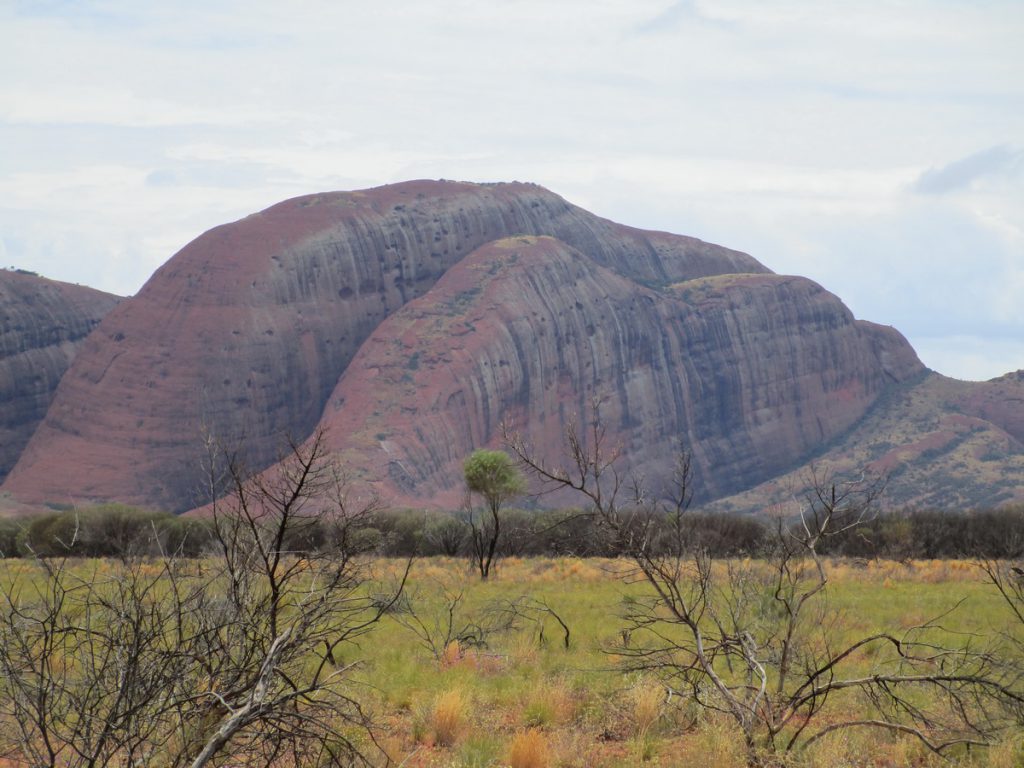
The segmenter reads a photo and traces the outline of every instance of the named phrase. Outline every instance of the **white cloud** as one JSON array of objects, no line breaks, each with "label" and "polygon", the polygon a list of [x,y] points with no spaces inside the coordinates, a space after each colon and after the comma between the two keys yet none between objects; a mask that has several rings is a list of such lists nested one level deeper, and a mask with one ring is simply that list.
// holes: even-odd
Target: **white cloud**
[{"label": "white cloud", "polygon": [[[591,0],[488,2],[445,0],[383,4],[217,0],[168,4],[84,0],[70,4],[0,6],[0,254],[46,274],[128,293],[177,248],[206,229],[293,195],[422,177],[536,181],[597,213],[633,225],[684,232],[749,251],[776,270],[808,275],[845,298],[858,315],[899,326],[911,339],[955,336],[1023,338],[1024,236],[1020,136],[1024,135],[1024,4],[1009,0],[965,4],[871,0],[862,3],[734,0]],[[1015,366],[1005,344],[983,348],[996,365]],[[942,366],[968,358],[946,354]]]},{"label": "white cloud", "polygon": [[26,88],[7,88],[5,94],[4,106],[0,108],[0,120],[13,124],[93,124],[109,126],[154,127],[200,125],[229,126],[249,126],[265,122],[286,122],[291,118],[288,114],[250,107],[231,109],[219,108],[213,105],[201,106],[135,94],[126,89],[95,86],[73,87],[58,85],[41,92]]},{"label": "white cloud", "polygon": [[1003,145],[986,149],[938,168],[930,168],[920,175],[914,186],[915,191],[925,194],[943,194],[968,189],[977,183],[992,177],[1004,177],[1015,178],[1024,173],[1024,151]]}]

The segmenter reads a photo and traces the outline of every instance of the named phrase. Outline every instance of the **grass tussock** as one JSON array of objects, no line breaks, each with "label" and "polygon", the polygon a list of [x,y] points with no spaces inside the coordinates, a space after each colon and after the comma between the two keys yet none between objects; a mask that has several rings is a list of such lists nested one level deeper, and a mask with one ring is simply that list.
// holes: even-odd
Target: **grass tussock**
[{"label": "grass tussock", "polygon": [[1019,736],[1008,738],[990,748],[987,755],[989,768],[1020,768],[1024,763],[1024,740]]},{"label": "grass tussock", "polygon": [[663,687],[648,681],[642,680],[632,687],[629,693],[634,729],[634,736],[638,739],[643,739],[650,735],[662,714],[662,707],[665,697],[665,693]]},{"label": "grass tussock", "polygon": [[427,731],[427,735],[431,744],[443,747],[452,747],[466,731],[468,724],[469,701],[461,689],[456,688],[445,691],[437,695],[434,700],[429,715],[429,727]]},{"label": "grass tussock", "polygon": [[541,727],[564,726],[573,721],[576,715],[576,702],[568,685],[563,678],[544,683],[529,692],[527,700],[523,709],[522,720],[525,725],[531,727]]},{"label": "grass tussock", "polygon": [[747,752],[740,733],[721,717],[709,717],[698,726],[696,730],[681,741],[678,765],[698,765],[704,768],[736,768],[747,765]]},{"label": "grass tussock", "polygon": [[455,666],[462,660],[463,656],[462,648],[457,640],[453,640],[446,645],[439,660],[439,665],[441,669],[448,669]]},{"label": "grass tussock", "polygon": [[548,741],[543,732],[535,728],[530,728],[516,734],[510,743],[507,758],[509,768],[549,768],[552,764],[552,759]]}]

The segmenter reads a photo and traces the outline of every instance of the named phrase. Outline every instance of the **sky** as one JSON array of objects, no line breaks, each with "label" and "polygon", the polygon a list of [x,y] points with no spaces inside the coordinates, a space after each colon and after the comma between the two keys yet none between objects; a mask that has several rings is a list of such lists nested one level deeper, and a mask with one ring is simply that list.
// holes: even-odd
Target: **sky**
[{"label": "sky", "polygon": [[211,0],[153,3],[134,0],[0,0],[0,263],[125,295],[135,293],[156,268],[204,230],[304,193],[365,188],[413,178],[537,182],[592,212],[629,225],[686,234],[748,252],[777,273],[807,275],[841,297],[857,317],[896,327],[910,340],[926,365],[946,375],[979,381],[1024,367],[1024,44],[1024,3],[1020,0],[715,0],[392,0],[387,3],[344,0]]}]

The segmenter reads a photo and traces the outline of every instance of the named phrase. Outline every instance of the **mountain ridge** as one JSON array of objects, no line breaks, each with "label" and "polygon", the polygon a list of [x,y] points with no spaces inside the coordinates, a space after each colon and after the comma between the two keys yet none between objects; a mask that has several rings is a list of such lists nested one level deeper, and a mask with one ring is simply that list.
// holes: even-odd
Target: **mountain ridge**
[{"label": "mountain ridge", "polygon": [[[160,268],[139,292],[109,315],[89,338],[59,386],[54,402],[4,486],[6,492],[42,503],[48,496],[119,500],[180,510],[191,505],[203,483],[204,433],[230,445],[243,445],[250,466],[264,467],[273,459],[283,432],[302,437],[313,429],[336,382],[361,343],[384,318],[408,300],[427,291],[444,271],[477,246],[510,234],[553,234],[585,250],[597,263],[612,264],[645,283],[670,282],[723,270],[766,271],[750,256],[691,238],[636,230],[596,217],[535,185],[413,181],[351,193],[329,193],[292,199],[201,235]],[[51,457],[59,455],[63,472],[53,476]]]},{"label": "mountain ridge", "polygon": [[[624,466],[657,477],[680,440],[694,452],[701,502],[748,511],[777,497],[772,481],[797,475],[809,460],[831,456],[838,445],[882,469],[885,438],[852,437],[869,422],[890,433],[893,452],[927,434],[901,426],[901,418],[922,420],[922,405],[879,418],[888,400],[911,391],[952,417],[974,418],[975,453],[1002,450],[1012,470],[1024,431],[1024,409],[1015,405],[1018,382],[1009,374],[986,387],[941,388],[897,330],[855,318],[838,298],[804,277],[776,275],[747,254],[680,235],[638,230],[597,217],[534,184],[415,181],[358,191],[296,197],[202,234],[159,268],[138,294],[112,310],[85,340],[2,491],[26,503],[114,500],[181,511],[204,503],[202,471],[210,441],[241,450],[248,467],[270,468],[285,434],[298,441],[326,426],[332,451],[361,480],[398,505],[456,507],[461,501],[461,459],[477,446],[500,447],[500,424],[510,420],[554,457],[567,421],[585,411],[591,397],[603,398],[602,414],[625,453]],[[914,482],[930,482],[923,469]]]}]

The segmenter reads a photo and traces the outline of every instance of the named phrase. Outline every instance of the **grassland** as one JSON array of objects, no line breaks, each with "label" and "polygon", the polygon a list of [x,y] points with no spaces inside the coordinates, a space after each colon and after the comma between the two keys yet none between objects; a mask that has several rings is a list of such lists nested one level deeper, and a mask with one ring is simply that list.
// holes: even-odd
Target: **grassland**
[{"label": "grassland", "polygon": [[[743,766],[747,760],[742,737],[728,719],[695,705],[687,696],[670,695],[655,674],[623,670],[623,606],[645,594],[649,587],[629,575],[625,561],[564,558],[508,558],[500,561],[493,579],[482,583],[464,559],[426,558],[414,562],[403,600],[371,632],[337,658],[338,665],[355,664],[349,695],[361,702],[374,722],[377,745],[393,764],[413,768],[625,768],[631,766]],[[827,614],[835,622],[828,628],[837,643],[886,629],[897,634],[942,615],[942,632],[962,644],[995,642],[1013,626],[1008,609],[974,563],[952,560],[907,562],[828,560]],[[1005,731],[992,747],[954,750],[943,760],[910,736],[871,728],[839,731],[804,750],[780,757],[777,764],[795,767],[989,765],[999,768],[1024,765],[1021,730]],[[368,563],[375,576],[366,588],[383,590],[404,571],[406,561],[379,559]],[[37,566],[31,561],[0,561],[0,582],[28,574]],[[84,561],[81,570],[117,570],[114,561]],[[856,671],[869,672],[875,660],[867,653],[853,661]],[[715,567],[765,567],[757,561],[721,561]],[[352,733],[372,753],[377,754],[360,731]],[[448,634],[463,634],[463,642],[449,641]],[[844,699],[838,706],[859,706]]]},{"label": "grassland", "polygon": [[[564,631],[550,616],[521,621],[513,631],[489,633],[485,647],[462,647],[454,643],[434,654],[397,616],[390,616],[360,652],[364,663],[360,678],[381,729],[381,744],[396,763],[412,767],[512,767],[739,766],[745,762],[742,740],[728,721],[693,706],[692,702],[669,697],[653,675],[622,671],[615,649],[621,640],[620,606],[646,588],[623,577],[623,564],[612,561],[532,558],[502,560],[497,579],[482,584],[461,560],[431,559],[416,562],[409,591],[423,617],[443,618],[452,595],[462,593],[455,624],[486,622],[489,608],[528,595],[555,610],[571,630],[570,648],[563,647]],[[958,607],[942,619],[945,629],[967,641],[996,637],[1008,629],[1008,611],[974,565],[965,561],[855,562],[830,562],[829,614],[838,617],[834,632],[847,639],[885,629],[900,632]],[[909,736],[854,728],[818,742],[803,753],[789,757],[788,764],[810,766],[873,766],[950,765]],[[1021,765],[1020,733],[1007,733],[996,747],[953,753],[952,764],[1006,766]]]}]

